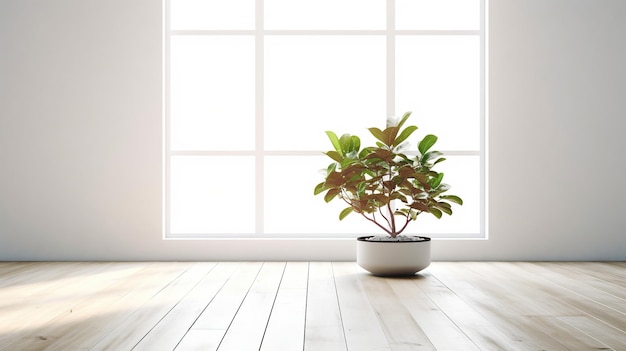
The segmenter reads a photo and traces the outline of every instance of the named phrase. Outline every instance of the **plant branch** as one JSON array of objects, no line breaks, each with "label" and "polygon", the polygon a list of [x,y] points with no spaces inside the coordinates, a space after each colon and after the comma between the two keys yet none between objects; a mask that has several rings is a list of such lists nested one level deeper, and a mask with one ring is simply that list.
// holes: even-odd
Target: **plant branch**
[{"label": "plant branch", "polygon": [[395,215],[394,216],[393,210],[391,206],[391,199],[387,204],[387,209],[391,216],[391,228],[392,234],[390,235],[395,238],[399,232],[396,232],[396,228]]},{"label": "plant branch", "polygon": [[364,218],[373,223],[390,235],[394,236],[393,235],[392,232],[388,229],[386,228],[375,220],[367,216],[365,213],[361,212],[361,214]]},{"label": "plant branch", "polygon": [[402,233],[411,221],[411,217],[410,219],[409,214],[408,212],[405,217],[405,222],[401,229],[399,230],[397,234],[398,234]]},{"label": "plant branch", "polygon": [[[381,215],[385,220],[386,221],[388,226],[390,227],[388,228],[392,228],[392,225],[388,217],[386,216],[385,215],[383,211],[382,212],[382,207],[379,207],[378,210]],[[393,218],[393,215],[392,216]]]},{"label": "plant branch", "polygon": [[[394,239],[399,233],[400,232],[396,232],[396,228],[395,217],[391,204],[391,196],[393,189],[389,189],[387,196],[389,200],[387,203],[387,210],[391,217],[391,229],[392,233],[391,235]],[[388,173],[389,181],[393,181],[393,175],[392,166],[391,162],[388,162],[388,169],[389,169]]]}]

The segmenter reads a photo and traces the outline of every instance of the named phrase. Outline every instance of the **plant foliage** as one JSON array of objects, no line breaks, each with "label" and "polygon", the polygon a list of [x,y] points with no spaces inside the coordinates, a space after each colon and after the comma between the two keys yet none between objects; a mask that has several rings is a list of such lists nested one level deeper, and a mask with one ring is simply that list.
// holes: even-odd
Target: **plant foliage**
[{"label": "plant foliage", "polygon": [[440,219],[443,214],[452,215],[452,204],[462,205],[463,201],[459,196],[445,194],[451,187],[443,182],[444,174],[437,172],[433,169],[437,164],[444,161],[443,153],[431,149],[437,141],[436,135],[428,134],[418,143],[416,153],[404,153],[404,143],[419,127],[412,125],[402,128],[412,113],[408,112],[398,121],[390,121],[384,130],[374,127],[367,129],[378,141],[375,146],[361,148],[360,138],[354,135],[344,134],[340,137],[332,131],[325,132],[333,145],[333,149],[324,153],[334,161],[327,166],[325,179],[314,188],[315,195],[324,193],[324,200],[328,202],[339,199],[349,205],[338,214],[340,221],[353,212],[361,215],[394,238],[404,231],[410,222],[415,221],[420,213],[429,213]]}]

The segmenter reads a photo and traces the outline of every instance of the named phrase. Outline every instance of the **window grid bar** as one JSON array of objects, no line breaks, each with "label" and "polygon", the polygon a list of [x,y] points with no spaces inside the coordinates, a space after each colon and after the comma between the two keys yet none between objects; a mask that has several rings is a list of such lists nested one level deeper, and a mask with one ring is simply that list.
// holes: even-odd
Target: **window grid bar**
[{"label": "window grid bar", "polygon": [[[321,156],[323,155],[322,151],[300,150],[302,151],[288,150],[236,150],[232,151],[228,150],[178,150],[176,151],[171,151],[169,156],[260,156]],[[466,150],[450,150],[444,151],[438,150],[445,155],[452,156],[480,156],[483,152],[479,150],[470,151]],[[417,155],[417,152],[406,151],[406,155]]]},{"label": "window grid bar", "polygon": [[481,214],[479,223],[481,232],[486,240],[489,235],[488,224],[488,167],[488,157],[487,153],[488,147],[488,78],[488,57],[487,53],[488,47],[488,40],[487,36],[488,30],[488,0],[480,0],[480,26],[481,30],[480,41],[480,126],[480,147],[481,151],[480,158],[480,183],[481,197],[480,210]]},{"label": "window grid bar", "polygon": [[[199,36],[206,35],[224,35],[228,36],[233,35],[251,35],[278,36],[294,35],[298,36],[307,35],[366,35],[422,35],[481,35],[481,30],[398,30],[394,29],[378,30],[266,30],[260,29],[258,30],[170,30],[169,34],[174,36],[179,35]],[[389,3],[394,3],[394,0],[389,0]]]},{"label": "window grid bar", "polygon": [[395,40],[395,0],[387,0],[386,17],[387,26],[386,35],[386,70],[386,112],[387,116],[395,116],[396,95],[395,86],[396,85],[395,54],[396,49]]},{"label": "window grid bar", "polygon": [[256,0],[255,13],[255,24],[256,28],[255,39],[255,192],[254,196],[255,200],[255,234],[264,234],[264,184],[265,180],[264,173],[264,110],[264,37],[263,33],[264,23],[264,0]]},{"label": "window grid bar", "polygon": [[[199,240],[203,239],[210,240],[214,239],[223,240],[224,238],[231,237],[238,239],[265,239],[272,240],[276,239],[299,240],[322,239],[353,239],[363,234],[329,233],[309,233],[299,234],[298,238],[290,234],[284,234],[278,233],[274,234],[270,233],[257,234],[245,233],[238,234],[234,236],[230,233],[211,233],[207,234],[201,233],[172,233],[165,239],[178,239]],[[468,232],[470,233],[444,233],[428,234],[431,238],[442,239],[484,239],[485,237],[480,233]]]},{"label": "window grid bar", "polygon": [[162,187],[163,195],[162,211],[163,215],[162,219],[163,233],[163,237],[166,239],[171,232],[170,221],[170,195],[171,188],[169,179],[171,179],[170,164],[171,159],[170,136],[170,127],[171,123],[170,118],[170,71],[170,35],[167,35],[170,27],[170,20],[169,16],[170,10],[170,0],[164,0],[163,5],[163,22],[164,26],[163,41],[163,74],[165,78],[163,86],[162,97],[163,129],[162,133],[163,143],[163,151],[166,156],[163,159],[163,174]]}]

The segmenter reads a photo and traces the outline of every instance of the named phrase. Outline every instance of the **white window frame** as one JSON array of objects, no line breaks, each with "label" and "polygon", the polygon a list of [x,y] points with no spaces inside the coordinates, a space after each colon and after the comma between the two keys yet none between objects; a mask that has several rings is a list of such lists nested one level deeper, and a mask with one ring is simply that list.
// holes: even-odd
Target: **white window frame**
[{"label": "white window frame", "polygon": [[[488,20],[488,0],[480,0],[480,30],[398,30],[394,29],[395,19],[395,0],[386,0],[387,20],[387,28],[382,30],[265,30],[264,25],[263,0],[256,0],[255,18],[256,22],[254,30],[170,30],[170,0],[163,0],[163,161],[163,239],[174,239],[217,238],[224,239],[251,238],[287,238],[292,239],[329,238],[347,238],[355,235],[341,235],[317,234],[303,235],[281,235],[264,233],[263,197],[264,193],[264,157],[269,156],[296,156],[319,155],[321,151],[274,151],[264,150],[264,137],[263,133],[264,113],[263,89],[264,85],[264,40],[266,36],[283,35],[376,35],[385,36],[387,44],[387,77],[386,110],[387,116],[396,116],[406,111],[396,111],[395,72],[395,39],[400,36],[441,35],[470,35],[479,37],[480,45],[480,150],[474,151],[450,150],[441,150],[448,156],[478,156],[480,160],[480,231],[475,233],[455,233],[430,235],[436,239],[488,239],[488,161],[487,157],[488,143],[488,78]],[[257,127],[255,137],[255,151],[200,151],[196,150],[176,151],[170,149],[170,86],[169,82],[170,70],[169,64],[170,46],[170,37],[177,35],[186,35],[255,36],[255,119]],[[178,155],[245,156],[254,156],[256,160],[255,179],[256,198],[255,203],[255,233],[227,234],[211,234],[172,233],[170,229],[170,166],[171,158]]]}]

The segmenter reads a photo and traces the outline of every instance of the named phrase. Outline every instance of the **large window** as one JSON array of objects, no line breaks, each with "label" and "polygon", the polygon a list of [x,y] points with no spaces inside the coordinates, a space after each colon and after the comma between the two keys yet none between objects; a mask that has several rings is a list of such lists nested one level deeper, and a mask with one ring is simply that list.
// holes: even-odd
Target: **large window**
[{"label": "large window", "polygon": [[368,126],[384,126],[386,118],[412,111],[411,123],[419,126],[414,142],[427,133],[439,135],[437,149],[445,153],[448,160],[440,165],[454,194],[462,196],[466,204],[455,207],[455,214],[440,219],[424,214],[406,231],[442,238],[481,238],[486,236],[486,39],[485,0],[165,0],[165,24],[164,203],[165,238],[226,237],[347,237],[377,232],[377,228],[353,214],[340,223],[338,216],[343,204],[326,204],[321,196],[313,197],[313,188],[322,178],[320,171],[330,162],[321,152],[332,148],[324,130],[364,135]]}]

